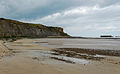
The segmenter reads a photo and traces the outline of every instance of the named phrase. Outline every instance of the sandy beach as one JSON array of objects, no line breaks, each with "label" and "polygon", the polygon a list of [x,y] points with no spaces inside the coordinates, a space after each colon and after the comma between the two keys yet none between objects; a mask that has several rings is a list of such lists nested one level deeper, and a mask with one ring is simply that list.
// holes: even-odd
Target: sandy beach
[{"label": "sandy beach", "polygon": [[[0,45],[0,47],[3,46],[7,46],[3,48],[6,50],[14,52],[11,55],[7,56],[4,57],[0,59],[0,74],[119,74],[120,72],[120,56],[116,56],[102,55],[98,53],[96,54],[81,53],[81,51],[77,51],[69,49],[70,50],[66,49],[65,48],[72,48],[68,46],[64,46],[67,44],[70,45],[71,40],[65,39],[61,40],[55,39],[22,39],[12,42],[7,42],[2,45]],[[98,42],[96,43],[98,47],[99,50],[99,46],[101,48],[109,49],[110,47],[112,51],[112,46],[108,45],[109,44],[113,43],[113,47],[117,49],[118,47],[119,49],[119,44],[118,40],[96,40],[92,40]],[[82,40],[82,43],[77,40],[77,46],[81,45],[83,49],[85,46],[88,48],[91,48],[95,46],[95,43],[90,40],[87,41],[91,41],[91,45],[86,44],[87,40]],[[75,42],[76,40],[73,40],[73,48],[76,47]],[[105,43],[103,44],[105,44],[102,48],[101,45],[101,44]],[[58,48],[63,48],[65,49],[64,50],[64,51],[61,49]],[[93,46],[92,44],[93,42]],[[77,48],[79,48],[78,46]],[[0,49],[1,51],[1,47]]]}]

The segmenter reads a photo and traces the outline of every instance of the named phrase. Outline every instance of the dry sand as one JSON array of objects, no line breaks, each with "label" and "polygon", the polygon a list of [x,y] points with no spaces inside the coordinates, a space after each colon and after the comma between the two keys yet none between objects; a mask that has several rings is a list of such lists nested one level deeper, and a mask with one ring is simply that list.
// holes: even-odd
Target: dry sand
[{"label": "dry sand", "polygon": [[45,51],[49,51],[53,49],[52,48],[44,47],[37,44],[32,43],[32,42],[36,42],[36,40],[30,39],[21,39],[23,40],[18,40],[14,42],[11,42],[5,43],[6,46],[14,52],[11,56],[5,57],[1,59],[0,60],[0,74],[120,74],[120,57],[106,56],[104,57],[106,58],[100,61],[99,61],[89,60],[91,61],[87,64],[78,64],[66,63],[66,62],[53,59],[52,59],[47,56],[42,55],[38,56],[40,54],[37,50]]}]

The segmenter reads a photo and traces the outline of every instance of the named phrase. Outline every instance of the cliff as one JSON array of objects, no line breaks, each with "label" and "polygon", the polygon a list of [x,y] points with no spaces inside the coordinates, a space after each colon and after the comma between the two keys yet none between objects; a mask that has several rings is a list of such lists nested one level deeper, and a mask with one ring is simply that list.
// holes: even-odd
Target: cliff
[{"label": "cliff", "polygon": [[65,37],[69,36],[69,35],[63,32],[63,28],[59,27],[53,27],[47,26],[40,24],[25,23],[13,20],[8,19],[0,18],[0,37],[41,37],[56,36],[67,36]]}]

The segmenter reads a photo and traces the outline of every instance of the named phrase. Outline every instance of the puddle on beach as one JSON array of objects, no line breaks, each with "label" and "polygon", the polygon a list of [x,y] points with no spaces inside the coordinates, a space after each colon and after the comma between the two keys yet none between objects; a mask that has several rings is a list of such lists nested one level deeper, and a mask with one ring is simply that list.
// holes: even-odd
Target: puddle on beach
[{"label": "puddle on beach", "polygon": [[100,61],[105,58],[103,57],[105,56],[99,55],[98,56],[97,51],[94,50],[90,51],[92,50],[87,51],[89,50],[74,49],[70,48],[72,49],[68,48],[69,49],[62,48],[64,49],[58,49],[50,51],[38,50],[23,50],[19,52],[20,51],[15,51],[14,54],[20,54],[18,53],[22,54],[21,53],[25,55],[26,56],[30,57],[34,60],[38,60],[38,61],[42,62],[46,63],[44,62],[51,63],[62,63],[60,62],[64,63],[62,62],[66,63],[77,64],[88,64],[92,61]]},{"label": "puddle on beach", "polygon": [[[53,63],[54,64],[66,63],[77,64],[88,64],[91,62],[89,60],[77,58],[70,57],[59,55],[53,55],[57,52],[50,51],[36,50],[23,50],[21,53],[25,54],[30,57],[32,57],[33,60],[36,60],[45,64]],[[18,52],[14,53],[17,54],[17,53]],[[19,54],[20,54],[20,53],[19,52]]]}]

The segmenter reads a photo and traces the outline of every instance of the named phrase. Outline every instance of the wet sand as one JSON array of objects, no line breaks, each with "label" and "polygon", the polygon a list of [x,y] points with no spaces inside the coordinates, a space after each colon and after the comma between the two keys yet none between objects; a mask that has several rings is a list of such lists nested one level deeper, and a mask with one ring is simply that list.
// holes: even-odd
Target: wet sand
[{"label": "wet sand", "polygon": [[33,39],[37,42],[36,43],[41,45],[42,46],[48,47],[51,48],[80,48],[95,49],[104,49],[109,50],[107,49],[112,50],[120,50],[120,39],[75,39],[67,38],[69,39],[62,38],[56,39],[58,38],[45,38],[41,39]]},{"label": "wet sand", "polygon": [[[5,57],[1,59],[0,60],[0,74],[108,74],[119,74],[120,72],[120,57],[118,56],[99,55],[94,55],[86,53],[82,53],[80,52],[74,53],[75,51],[71,50],[69,55],[69,50],[63,52],[65,53],[58,54],[59,50],[61,51],[63,49],[57,49],[54,47],[59,46],[61,47],[62,45],[61,46],[62,41],[60,42],[49,42],[43,40],[45,39],[39,40],[41,39],[22,39],[14,42],[9,42],[5,43],[6,46],[13,51],[13,54],[10,56]],[[92,58],[96,58],[96,57],[100,59],[101,60],[95,60]],[[48,44],[49,43],[48,47],[47,45],[45,47],[45,44]],[[87,56],[87,58],[82,58],[85,56]],[[58,50],[57,52],[53,50]],[[73,57],[73,52],[74,54],[74,56]],[[50,46],[52,47],[49,47]],[[92,59],[89,59],[90,58]]]}]

